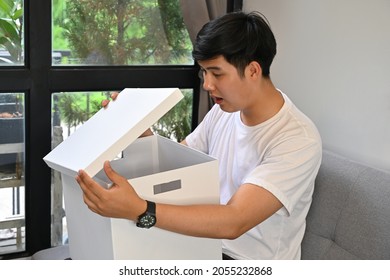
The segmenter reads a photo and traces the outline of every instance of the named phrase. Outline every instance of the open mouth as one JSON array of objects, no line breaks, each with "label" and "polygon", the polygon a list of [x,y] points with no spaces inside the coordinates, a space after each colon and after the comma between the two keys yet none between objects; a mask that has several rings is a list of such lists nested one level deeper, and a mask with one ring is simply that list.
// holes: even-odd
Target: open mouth
[{"label": "open mouth", "polygon": [[218,104],[222,103],[223,99],[224,98],[217,97],[213,97],[215,103]]}]

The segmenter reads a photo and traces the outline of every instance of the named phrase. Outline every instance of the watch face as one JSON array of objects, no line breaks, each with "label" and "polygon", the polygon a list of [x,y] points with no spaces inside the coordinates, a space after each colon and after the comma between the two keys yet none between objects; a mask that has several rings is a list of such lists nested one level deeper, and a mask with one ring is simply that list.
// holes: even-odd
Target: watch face
[{"label": "watch face", "polygon": [[147,228],[149,228],[156,224],[156,220],[155,216],[150,215],[146,214],[139,218],[139,222],[140,226]]}]

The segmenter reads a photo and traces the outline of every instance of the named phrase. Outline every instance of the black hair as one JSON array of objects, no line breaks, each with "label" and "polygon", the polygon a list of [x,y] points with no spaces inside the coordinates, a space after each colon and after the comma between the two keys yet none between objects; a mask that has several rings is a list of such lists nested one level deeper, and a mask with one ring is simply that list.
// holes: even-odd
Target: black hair
[{"label": "black hair", "polygon": [[243,76],[245,68],[250,62],[255,61],[259,63],[262,69],[262,76],[269,77],[271,64],[276,54],[276,41],[273,33],[266,18],[258,12],[245,13],[240,11],[227,14],[209,22],[204,25],[197,35],[192,54],[195,61],[209,60],[221,55],[231,64],[236,67],[240,75]]}]

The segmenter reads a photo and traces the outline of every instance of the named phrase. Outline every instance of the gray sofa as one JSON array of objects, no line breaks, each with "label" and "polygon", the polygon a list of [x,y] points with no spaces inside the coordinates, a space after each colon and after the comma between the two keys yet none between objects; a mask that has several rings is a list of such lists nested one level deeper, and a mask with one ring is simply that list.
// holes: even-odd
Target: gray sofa
[{"label": "gray sofa", "polygon": [[307,219],[307,226],[302,245],[302,259],[385,259],[390,260],[390,174],[382,171],[359,164],[329,152],[324,151],[323,160],[316,181],[312,204]]},{"label": "gray sofa", "polygon": [[[313,202],[307,218],[307,226],[302,245],[302,259],[390,259],[390,174],[376,169],[364,166],[329,152],[324,151],[322,164],[316,182],[313,198]],[[70,257],[67,245],[36,252],[32,259],[64,259]]]}]

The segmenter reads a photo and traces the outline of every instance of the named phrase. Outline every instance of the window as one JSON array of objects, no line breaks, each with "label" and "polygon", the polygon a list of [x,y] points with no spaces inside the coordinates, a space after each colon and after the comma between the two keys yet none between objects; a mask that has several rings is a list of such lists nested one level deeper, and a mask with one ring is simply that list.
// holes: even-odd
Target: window
[{"label": "window", "polygon": [[[24,107],[25,100],[25,96],[23,92],[1,92],[6,89],[0,88],[0,254],[25,250],[25,203],[25,174],[24,165],[25,113]],[[23,2],[19,0],[12,1],[8,0],[0,0],[0,67],[12,67],[24,64],[24,49],[23,6]]]},{"label": "window", "polygon": [[1,0],[0,3],[0,66],[8,66],[24,64],[24,43],[23,38],[24,38],[23,15],[23,0]]},{"label": "window", "polygon": [[[122,52],[113,48],[108,50],[109,56],[103,64],[101,56],[96,53],[81,52],[79,47],[66,34],[72,30],[72,26],[67,25],[69,21],[68,12],[72,5],[104,5],[109,3],[129,1],[73,1],[41,0],[27,1],[11,0],[0,0],[1,6],[6,2],[15,4],[24,5],[24,14],[22,18],[24,34],[21,45],[24,45],[24,54],[19,62],[0,66],[0,95],[16,99],[23,105],[23,122],[21,127],[24,142],[20,142],[24,152],[21,163],[24,167],[23,180],[19,189],[19,198],[20,214],[23,218],[22,241],[24,245],[20,249],[1,247],[0,258],[11,258],[31,255],[39,250],[60,244],[66,241],[66,228],[62,227],[64,212],[62,205],[54,201],[61,201],[62,195],[54,190],[51,170],[42,159],[52,149],[54,126],[61,123],[65,136],[74,129],[74,125],[60,112],[55,112],[56,108],[61,108],[63,100],[72,96],[76,103],[83,99],[90,98],[90,113],[94,110],[99,98],[106,98],[106,94],[111,91],[119,91],[127,87],[178,87],[186,90],[190,101],[196,104],[199,84],[197,69],[190,56],[191,46],[188,39],[180,40],[182,44],[170,45],[167,38],[163,39],[166,45],[157,49],[152,49],[152,44],[147,45],[153,36],[166,34],[164,30],[171,25],[162,22],[163,18],[151,17],[138,18],[138,22],[132,22],[125,31],[123,40],[128,44],[135,44],[137,48],[125,46],[132,51],[130,56],[119,57]],[[175,4],[179,1],[131,1],[140,10],[145,9],[150,13],[161,14],[160,2]],[[12,212],[12,187],[10,193],[4,195]],[[196,110],[190,112],[191,127],[196,123]],[[84,37],[92,46],[91,39],[95,43],[96,38],[86,37],[94,30],[90,29]],[[16,238],[8,231],[9,241],[16,242]],[[135,24],[144,25],[137,34]],[[94,12],[102,17],[108,11]],[[87,108],[80,105],[80,109],[88,112]],[[106,50],[106,45],[97,50]],[[191,103],[188,110],[195,108]],[[183,36],[185,30],[181,30],[180,36]],[[117,44],[111,38],[109,43]],[[12,229],[7,223],[7,230]],[[149,35],[143,39],[144,33]],[[147,20],[154,20],[148,24]],[[2,43],[0,48],[5,49]]]},{"label": "window", "polygon": [[0,93],[0,253],[6,252],[21,251],[25,250],[24,234],[25,236],[24,201],[25,184],[24,177],[24,94],[20,93]]},{"label": "window", "polygon": [[[20,138],[13,140],[21,148],[13,153],[18,158],[13,167],[21,164],[22,176],[15,189],[1,187],[0,191],[7,189],[8,193],[4,195],[7,206],[7,216],[20,216],[21,247],[5,247],[0,239],[0,259],[28,256],[40,250],[66,242],[66,230],[63,226],[64,212],[62,204],[55,201],[62,201],[62,193],[55,190],[52,172],[42,159],[50,150],[55,141],[54,126],[61,126],[63,138],[74,130],[74,123],[59,111],[66,98],[73,98],[76,106],[85,111],[87,117],[95,108],[94,103],[111,91],[119,91],[127,87],[180,87],[185,93],[188,103],[183,103],[186,111],[191,110],[187,119],[193,129],[197,124],[197,108],[199,89],[198,69],[191,59],[189,41],[178,17],[180,9],[174,8],[168,5],[177,5],[180,0],[140,0],[134,1],[104,0],[0,0],[0,26],[4,27],[4,18],[16,27],[18,42],[12,46],[19,47],[17,56],[12,57],[9,45],[11,36],[5,41],[4,28],[0,32],[0,103],[13,103],[18,106],[19,115],[15,117]],[[75,28],[80,25],[80,19],[70,9],[80,9],[78,14],[83,14],[87,6],[94,15],[94,23],[108,26],[96,28],[86,25],[77,34]],[[1,207],[0,220],[5,230],[14,229],[3,233],[11,238],[5,242],[17,242],[14,231],[18,234],[18,226],[2,223],[3,211]],[[129,3],[133,6],[118,9],[121,11],[126,10],[126,14],[113,13],[113,4]],[[89,110],[84,102],[89,95],[90,101]],[[129,13],[133,13],[133,19],[126,18]],[[155,126],[156,130],[161,128],[164,123]],[[13,204],[15,197],[19,197],[18,203]],[[77,38],[85,40],[77,45]],[[6,12],[4,8],[11,12],[13,16]],[[107,38],[101,39],[103,32]],[[160,46],[155,43],[158,38]],[[233,1],[228,1],[230,7]]]},{"label": "window", "polygon": [[192,46],[181,15],[181,11],[177,0],[160,1],[156,0],[130,1],[105,0],[87,1],[72,0],[64,1],[55,0],[53,4],[53,15],[52,60],[55,65],[176,65],[193,65],[191,54]]}]

